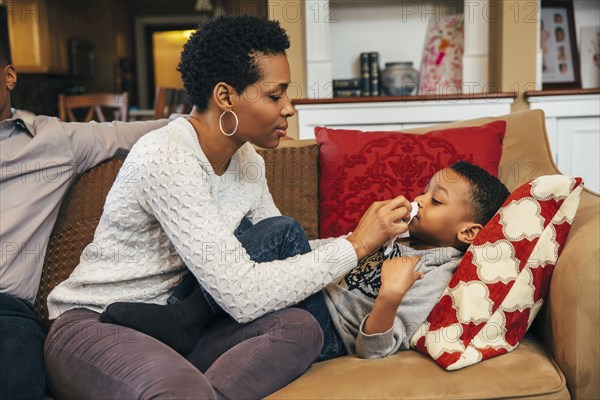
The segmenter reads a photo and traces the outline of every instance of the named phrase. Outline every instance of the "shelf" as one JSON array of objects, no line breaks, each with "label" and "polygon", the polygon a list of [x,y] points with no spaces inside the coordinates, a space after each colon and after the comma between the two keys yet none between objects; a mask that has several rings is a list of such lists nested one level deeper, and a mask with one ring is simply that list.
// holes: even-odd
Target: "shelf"
[{"label": "shelf", "polygon": [[298,114],[299,132],[299,139],[309,139],[314,138],[314,127],[319,126],[346,129],[356,129],[365,131],[376,130],[399,130],[460,120],[474,119],[479,117],[505,115],[511,113],[511,107],[516,98],[516,93],[512,92],[508,93],[437,95],[388,97],[369,97],[318,99],[298,99],[293,102]]},{"label": "shelf", "polygon": [[467,94],[437,95],[395,96],[358,97],[342,97],[334,98],[312,99],[305,99],[305,98],[293,100],[293,105],[307,105],[328,104],[351,103],[368,103],[391,102],[424,102],[469,100],[490,99],[515,99],[517,95],[516,92],[503,92],[499,93],[475,93]]},{"label": "shelf", "polygon": [[591,88],[587,89],[565,89],[551,90],[533,91],[529,91],[525,92],[525,98],[535,97],[558,96],[570,96],[587,95],[591,95],[600,94],[600,88]]},{"label": "shelf", "polygon": [[[393,61],[413,61],[415,69],[420,69],[429,22],[434,18],[453,16],[457,14],[464,14],[463,83],[478,83],[473,89],[480,92],[489,88],[489,20],[482,11],[488,9],[490,0],[463,0],[456,2],[449,2],[442,0],[421,0],[417,1],[403,0],[343,0],[339,2],[332,0],[305,0],[304,4],[305,8],[305,23],[306,85],[308,98],[322,99],[331,97],[330,85],[333,79],[344,79],[360,76],[359,54],[363,52],[378,52],[380,65]],[[398,101],[380,99],[367,101]]]},{"label": "shelf", "polygon": [[595,88],[591,89],[550,90],[544,91],[532,91],[524,93],[526,100],[529,104],[531,109],[542,109],[547,118],[574,118],[583,117],[600,118],[600,88]]}]

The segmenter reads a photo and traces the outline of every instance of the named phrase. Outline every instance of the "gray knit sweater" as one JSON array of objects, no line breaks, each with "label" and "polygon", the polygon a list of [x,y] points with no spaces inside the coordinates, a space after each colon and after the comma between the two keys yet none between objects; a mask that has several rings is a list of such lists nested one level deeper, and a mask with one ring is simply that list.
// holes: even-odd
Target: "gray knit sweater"
[{"label": "gray knit sweater", "polygon": [[409,340],[420,324],[424,322],[450,280],[463,255],[461,251],[450,247],[425,250],[416,250],[401,243],[394,243],[394,255],[417,255],[421,258],[414,270],[424,272],[423,279],[417,280],[407,292],[398,308],[393,327],[385,333],[366,335],[363,330],[364,323],[372,309],[381,285],[381,265],[385,258],[381,250],[362,260],[357,267],[337,283],[333,283],[325,287],[325,300],[336,329],[340,335],[349,354],[355,353],[361,358],[380,358],[393,354],[399,350],[409,348]]},{"label": "gray knit sweater", "polygon": [[319,290],[357,265],[356,254],[350,242],[343,238],[311,242],[313,252],[286,260],[258,263],[252,261],[233,233],[245,215],[254,223],[281,214],[273,202],[266,183],[264,161],[247,142],[234,155],[226,172],[218,177],[203,153],[192,125],[186,119],[180,118],[140,139],[131,150],[109,194],[92,243],[85,248],[78,265],[69,278],[54,289],[48,297],[49,318],[54,319],[67,310],[81,307],[101,312],[112,302],[130,301],[163,304],[188,268],[222,308],[239,322],[248,322],[267,313],[294,304]]}]

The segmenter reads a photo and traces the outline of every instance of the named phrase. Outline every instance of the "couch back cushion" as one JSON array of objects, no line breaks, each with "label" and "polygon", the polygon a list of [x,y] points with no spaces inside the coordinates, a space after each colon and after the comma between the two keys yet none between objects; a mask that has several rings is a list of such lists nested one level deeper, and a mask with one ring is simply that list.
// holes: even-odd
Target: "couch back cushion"
[{"label": "couch back cushion", "polygon": [[[528,110],[495,117],[487,117],[436,125],[434,129],[442,129],[477,126],[495,121],[501,120],[506,122],[506,130],[503,144],[503,148],[498,170],[498,178],[512,191],[523,184],[543,175],[550,175],[560,173],[553,162],[545,127],[545,117],[542,110]],[[421,127],[423,128],[406,129],[407,133],[423,133],[430,131],[433,127]]]},{"label": "couch back cushion", "polygon": [[105,162],[83,174],[67,194],[61,206],[56,223],[50,237],[47,250],[39,289],[34,306],[36,312],[43,320],[47,322],[48,315],[46,299],[51,290],[60,283],[69,277],[74,268],[79,264],[80,256],[84,249],[93,239],[96,227],[102,214],[105,199],[123,163],[124,158],[117,158]]},{"label": "couch back cushion", "polygon": [[266,177],[269,188],[275,203],[283,215],[289,216],[300,222],[305,231],[308,239],[317,239],[319,230],[318,211],[319,148],[315,145],[305,145],[304,141],[290,140],[282,143],[276,150],[257,149],[258,153],[265,159]]},{"label": "couch back cushion", "polygon": [[365,132],[345,129],[315,128],[316,139],[320,147],[320,238],[339,236],[353,230],[364,212],[375,201],[386,200],[402,194],[411,201],[420,194],[436,172],[459,161],[466,161],[481,167],[493,175],[497,175],[506,125],[504,121],[496,121],[480,126],[434,130],[422,135],[384,131]]}]

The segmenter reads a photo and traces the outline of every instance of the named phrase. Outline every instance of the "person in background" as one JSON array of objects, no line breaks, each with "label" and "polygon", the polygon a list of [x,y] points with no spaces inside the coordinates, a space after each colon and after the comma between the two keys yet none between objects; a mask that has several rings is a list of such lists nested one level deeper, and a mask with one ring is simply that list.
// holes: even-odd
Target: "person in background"
[{"label": "person in background", "polygon": [[0,104],[0,399],[42,399],[46,391],[43,348],[46,330],[33,312],[33,305],[38,291],[46,249],[62,201],[75,179],[85,171],[110,158],[125,154],[142,135],[167,124],[168,120],[128,123],[65,123],[54,117],[36,116],[29,112],[11,108],[11,93],[17,85],[17,72],[11,61],[7,32],[3,32],[0,39],[0,67],[1,71]]}]

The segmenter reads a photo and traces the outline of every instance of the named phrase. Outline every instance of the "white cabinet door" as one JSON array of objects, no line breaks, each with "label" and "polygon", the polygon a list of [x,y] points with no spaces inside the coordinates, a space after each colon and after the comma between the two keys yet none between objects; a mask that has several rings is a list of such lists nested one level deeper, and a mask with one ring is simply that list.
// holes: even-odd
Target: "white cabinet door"
[{"label": "white cabinet door", "polygon": [[557,164],[561,172],[567,175],[582,177],[587,188],[596,192],[600,192],[600,117],[582,117],[580,118],[560,118],[557,120],[556,141],[557,146],[554,152],[557,158]]}]

